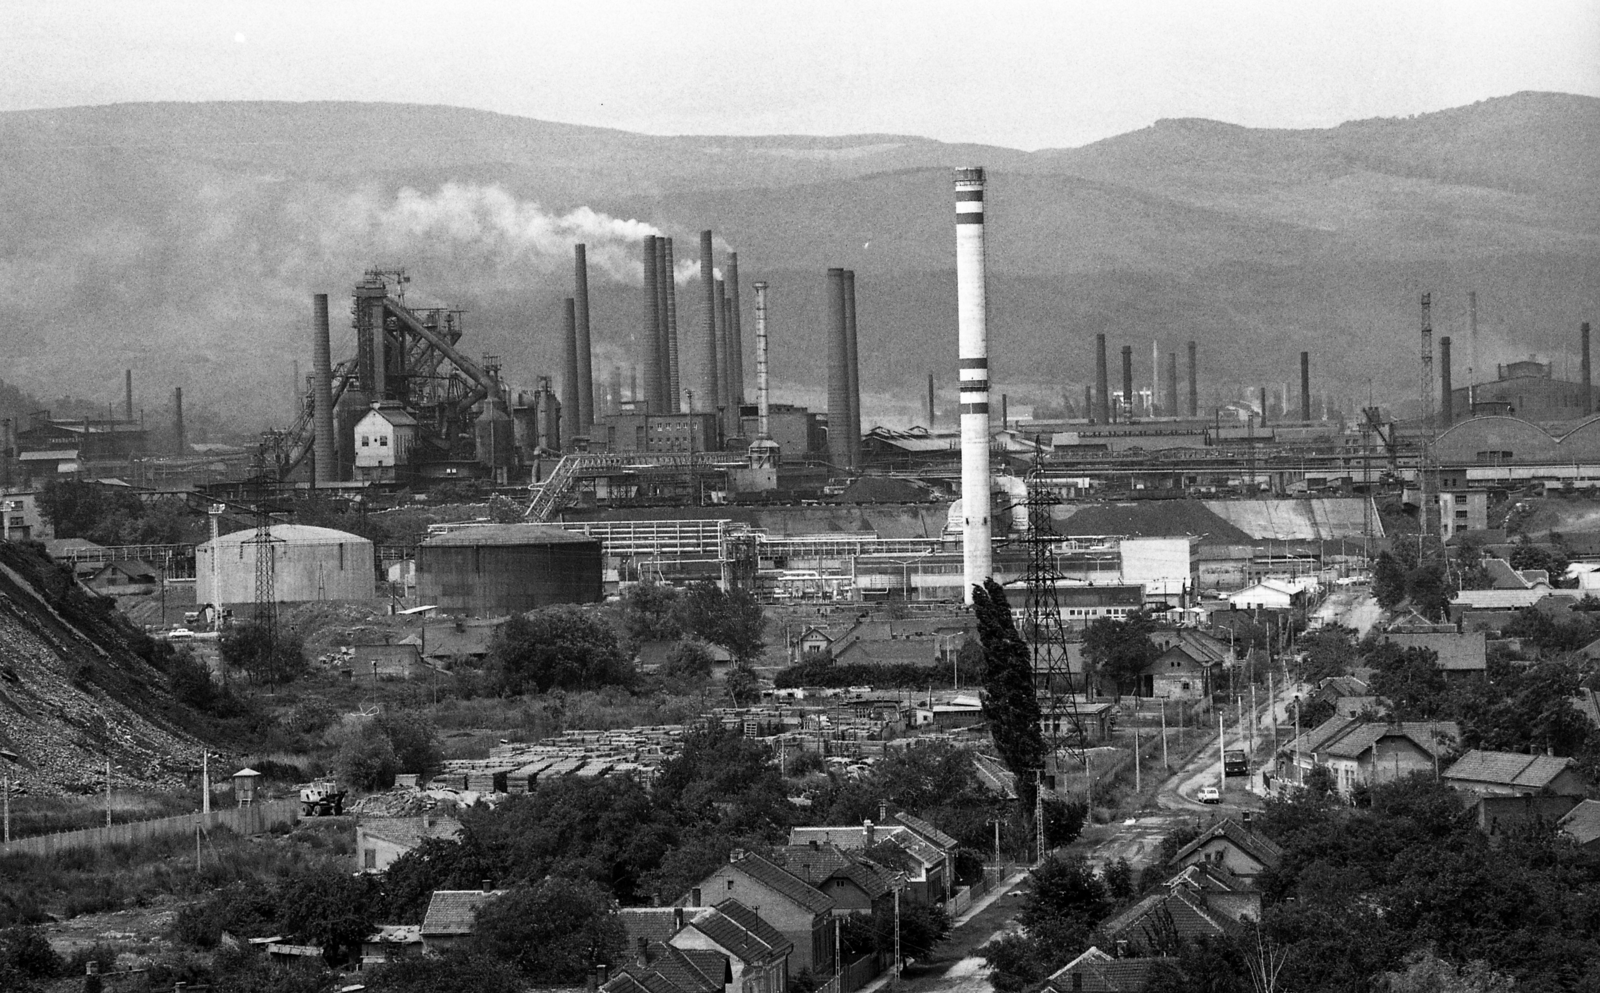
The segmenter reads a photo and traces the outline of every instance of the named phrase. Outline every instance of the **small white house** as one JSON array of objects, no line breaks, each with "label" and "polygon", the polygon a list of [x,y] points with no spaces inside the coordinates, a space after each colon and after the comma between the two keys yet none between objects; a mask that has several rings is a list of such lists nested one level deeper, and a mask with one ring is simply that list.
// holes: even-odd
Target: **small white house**
[{"label": "small white house", "polygon": [[1303,599],[1303,591],[1277,581],[1265,580],[1229,596],[1230,605],[1235,609],[1290,609]]},{"label": "small white house", "polygon": [[396,467],[409,465],[417,433],[417,421],[397,403],[385,402],[372,405],[373,409],[356,423],[354,431],[355,464],[359,475],[365,479],[393,479]]}]

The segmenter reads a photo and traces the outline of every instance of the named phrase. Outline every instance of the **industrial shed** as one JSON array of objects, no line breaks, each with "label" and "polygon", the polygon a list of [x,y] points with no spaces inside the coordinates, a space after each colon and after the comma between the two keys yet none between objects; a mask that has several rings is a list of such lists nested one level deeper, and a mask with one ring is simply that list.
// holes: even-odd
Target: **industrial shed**
[{"label": "industrial shed", "polygon": [[197,602],[212,602],[214,588],[222,604],[253,602],[256,598],[256,565],[258,548],[269,547],[273,565],[274,597],[277,602],[371,599],[375,594],[375,559],[373,543],[360,536],[332,529],[303,525],[278,524],[269,528],[270,541],[258,542],[256,529],[239,530],[200,545],[196,549]]},{"label": "industrial shed", "polygon": [[438,606],[443,613],[455,615],[495,616],[519,613],[555,604],[598,602],[602,597],[602,547],[599,540],[560,528],[529,524],[474,526],[428,538],[417,548],[417,585],[420,601]]}]

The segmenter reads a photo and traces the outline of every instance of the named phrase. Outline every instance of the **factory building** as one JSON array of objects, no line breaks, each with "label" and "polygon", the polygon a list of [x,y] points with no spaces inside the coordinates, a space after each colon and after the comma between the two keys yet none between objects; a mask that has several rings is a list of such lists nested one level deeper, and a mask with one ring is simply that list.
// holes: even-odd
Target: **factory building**
[{"label": "factory building", "polygon": [[417,435],[417,421],[399,403],[386,402],[373,405],[372,411],[355,424],[355,464],[357,477],[362,480],[381,481],[394,481],[406,478],[413,460],[413,451]]},{"label": "factory building", "polygon": [[719,416],[714,413],[678,413],[656,414],[632,411],[603,416],[596,428],[597,440],[613,453],[662,453],[720,451],[722,447],[719,432]]},{"label": "factory building", "polygon": [[1450,390],[1450,409],[1459,412],[1471,411],[1475,414],[1505,414],[1536,422],[1577,420],[1597,409],[1596,402],[1600,397],[1593,386],[1586,387],[1590,397],[1585,404],[1585,384],[1554,378],[1550,364],[1529,359],[1497,367],[1496,381]]},{"label": "factory building", "polygon": [[256,558],[260,549],[269,548],[273,569],[274,598],[279,602],[372,599],[375,588],[375,559],[373,543],[363,537],[332,529],[302,525],[277,524],[269,528],[270,540],[259,542],[255,528],[237,531],[196,547],[197,592],[201,598],[209,599],[213,589],[223,604],[255,602],[257,586]]},{"label": "factory building", "polygon": [[602,596],[602,548],[599,540],[559,528],[530,524],[508,524],[469,527],[428,538],[417,548],[417,589],[420,602],[437,606],[443,613],[461,616],[499,616],[525,612],[554,604],[598,602]]},{"label": "factory building", "polygon": [[[827,450],[827,419],[801,406],[771,403],[768,412],[769,438],[779,446],[783,462],[804,462],[810,457],[821,457]],[[746,405],[740,407],[740,436],[754,438],[759,434],[759,414],[757,405]]]}]

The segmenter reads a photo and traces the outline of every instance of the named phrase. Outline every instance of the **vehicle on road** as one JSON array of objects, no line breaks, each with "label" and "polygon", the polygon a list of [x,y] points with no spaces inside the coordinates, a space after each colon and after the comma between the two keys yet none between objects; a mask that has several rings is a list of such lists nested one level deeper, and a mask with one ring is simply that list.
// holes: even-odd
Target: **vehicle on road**
[{"label": "vehicle on road", "polygon": [[1222,799],[1221,791],[1216,787],[1208,786],[1200,789],[1197,794],[1197,800],[1202,803],[1213,804],[1220,804]]},{"label": "vehicle on road", "polygon": [[1248,761],[1244,750],[1234,750],[1225,750],[1223,756],[1224,776],[1248,776]]},{"label": "vehicle on road", "polygon": [[169,642],[177,642],[190,641],[194,640],[194,634],[190,629],[179,627],[170,631],[166,637]]},{"label": "vehicle on road", "polygon": [[346,792],[339,790],[334,781],[325,779],[315,781],[300,788],[299,794],[302,807],[302,815],[306,817],[321,816],[337,816],[342,814]]}]

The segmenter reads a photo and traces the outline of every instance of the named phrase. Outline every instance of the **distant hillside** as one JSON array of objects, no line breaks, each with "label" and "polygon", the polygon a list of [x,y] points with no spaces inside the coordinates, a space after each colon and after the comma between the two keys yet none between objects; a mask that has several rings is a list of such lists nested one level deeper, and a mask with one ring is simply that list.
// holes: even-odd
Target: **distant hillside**
[{"label": "distant hillside", "polygon": [[[1600,316],[1600,99],[1525,92],[1416,118],[1361,121],[1321,130],[1256,130],[1204,120],[1172,120],[1080,148],[1032,153],[898,136],[653,137],[444,107],[321,103],[145,104],[0,114],[0,284],[10,309],[5,377],[39,394],[117,398],[122,367],[135,366],[141,406],[160,419],[172,386],[184,385],[189,411],[252,426],[288,411],[292,360],[306,369],[310,293],[344,294],[370,263],[409,266],[415,300],[466,307],[470,352],[499,354],[514,384],[558,372],[560,299],[570,291],[570,243],[591,244],[598,370],[627,360],[640,315],[632,274],[645,224],[676,237],[679,261],[692,258],[698,230],[709,226],[740,255],[742,275],[772,284],[773,367],[778,399],[821,401],[824,268],[839,264],[857,269],[868,420],[914,417],[926,372],[954,381],[953,240],[948,167],[976,163],[990,167],[991,342],[998,386],[1019,401],[1081,397],[1096,332],[1133,346],[1138,380],[1147,382],[1152,338],[1167,352],[1200,341],[1205,404],[1233,388],[1297,378],[1296,352],[1311,350],[1317,391],[1413,393],[1417,293],[1433,291],[1437,332],[1457,336],[1458,382],[1465,376],[1465,291],[1479,291],[1481,368],[1535,351],[1571,356],[1578,322]],[[680,325],[695,327],[697,300],[681,296]]]},{"label": "distant hillside", "polygon": [[165,678],[143,655],[152,645],[106,602],[86,592],[33,545],[0,542],[0,744],[21,756],[12,776],[22,792],[40,794],[91,793],[105,788],[105,759],[113,760],[115,787],[169,785],[183,781],[184,772],[199,759],[201,744],[184,729],[189,716],[165,691]]}]

